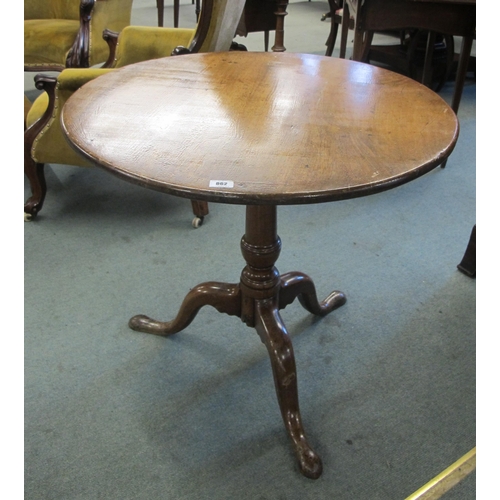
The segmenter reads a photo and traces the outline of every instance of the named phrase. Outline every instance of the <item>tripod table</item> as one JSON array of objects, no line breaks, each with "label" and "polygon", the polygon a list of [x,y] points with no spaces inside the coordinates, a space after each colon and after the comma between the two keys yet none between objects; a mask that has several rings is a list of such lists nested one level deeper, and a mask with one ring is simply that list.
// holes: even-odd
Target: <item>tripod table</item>
[{"label": "tripod table", "polygon": [[[437,94],[407,77],[362,63],[307,54],[234,51],[185,55],[134,64],[106,74],[81,87],[67,102],[62,114],[64,132],[75,148],[97,165],[126,180],[151,189],[196,200],[246,205],[246,224],[240,247],[246,264],[237,283],[204,282],[189,291],[173,321],[159,321],[140,314],[128,322],[133,330],[165,336],[179,332],[190,324],[202,306],[210,305],[222,313],[235,316],[255,329],[268,349],[281,413],[302,473],[309,478],[320,477],[323,463],[306,439],[299,409],[296,368],[292,344],[279,311],[298,298],[305,310],[322,317],[346,302],[343,292],[333,291],[324,301],[318,301],[312,278],[300,272],[279,273],[275,265],[282,247],[277,231],[277,209],[278,205],[320,203],[364,196],[390,189],[419,177],[442,163],[451,153],[458,137],[458,121],[453,111]],[[306,237],[308,228],[296,228]]]}]

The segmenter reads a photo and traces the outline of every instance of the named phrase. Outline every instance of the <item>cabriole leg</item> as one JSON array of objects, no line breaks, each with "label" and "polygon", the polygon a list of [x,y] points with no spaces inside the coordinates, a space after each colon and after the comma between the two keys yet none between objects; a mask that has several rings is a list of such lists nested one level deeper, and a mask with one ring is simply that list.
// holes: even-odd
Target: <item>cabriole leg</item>
[{"label": "cabriole leg", "polygon": [[287,331],[280,317],[276,301],[272,299],[258,300],[256,306],[256,323],[255,327],[267,349],[270,357],[278,401],[285,427],[291,439],[301,472],[308,478],[315,479],[322,474],[322,463],[320,458],[313,450],[306,439],[301,419],[299,408],[296,367],[292,344]]},{"label": "cabriole leg", "polygon": [[282,309],[293,302],[297,297],[303,307],[311,313],[320,316],[324,316],[346,303],[346,295],[339,291],[333,291],[322,302],[318,302],[315,286],[312,280],[308,275],[298,272],[290,272],[281,276],[281,285],[279,293],[279,308]]},{"label": "cabriole leg", "polygon": [[199,311],[203,306],[210,305],[222,313],[233,315],[240,316],[241,306],[240,290],[237,284],[230,284],[214,282],[207,282],[197,286],[189,291],[185,298],[175,319],[168,322],[163,322],[152,319],[144,315],[137,315],[130,319],[129,326],[132,330],[163,336],[167,336],[179,332],[188,326],[194,319]]},{"label": "cabriole leg", "polygon": [[46,195],[47,190],[44,172],[44,164],[36,163],[30,158],[25,158],[25,165],[24,172],[29,181],[32,194],[25,203],[24,208],[24,220],[29,221],[33,220],[41,209]]}]

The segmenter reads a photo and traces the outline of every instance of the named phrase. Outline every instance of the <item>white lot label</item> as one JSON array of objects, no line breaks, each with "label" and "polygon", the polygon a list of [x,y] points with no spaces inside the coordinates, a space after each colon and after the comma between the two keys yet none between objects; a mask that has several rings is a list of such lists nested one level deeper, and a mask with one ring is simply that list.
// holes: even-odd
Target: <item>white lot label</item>
[{"label": "white lot label", "polygon": [[234,187],[234,183],[233,181],[225,180],[210,180],[209,185],[209,187],[228,188],[232,188]]}]

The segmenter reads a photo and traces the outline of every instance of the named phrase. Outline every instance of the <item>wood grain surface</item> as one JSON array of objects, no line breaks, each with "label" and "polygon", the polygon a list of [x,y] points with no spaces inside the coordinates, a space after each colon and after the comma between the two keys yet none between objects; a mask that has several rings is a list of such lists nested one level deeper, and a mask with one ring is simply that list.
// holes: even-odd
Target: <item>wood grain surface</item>
[{"label": "wood grain surface", "polygon": [[[63,127],[73,146],[96,164],[129,181],[164,192],[201,200],[243,204],[297,204],[339,200],[378,192],[412,180],[442,163],[452,151],[458,137],[458,121],[450,107],[436,94],[420,84],[401,75],[366,64],[309,54],[236,52],[178,56],[131,65],[104,75],[85,85],[69,99],[63,111]],[[216,180],[228,183],[216,186]]]}]

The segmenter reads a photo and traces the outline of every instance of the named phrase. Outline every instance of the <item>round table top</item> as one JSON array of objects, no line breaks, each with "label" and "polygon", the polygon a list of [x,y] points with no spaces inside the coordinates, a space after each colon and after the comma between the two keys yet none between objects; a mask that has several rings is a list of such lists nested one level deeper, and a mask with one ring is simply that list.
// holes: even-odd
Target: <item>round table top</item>
[{"label": "round table top", "polygon": [[339,200],[375,193],[408,182],[441,164],[452,152],[458,136],[458,121],[450,107],[434,92],[407,77],[370,65],[336,58],[296,53],[234,52],[182,55],[135,64],[110,72],[84,85],[67,101],[62,114],[63,128],[73,146],[96,164],[129,181],[157,190],[198,200],[243,204],[297,204]]}]

